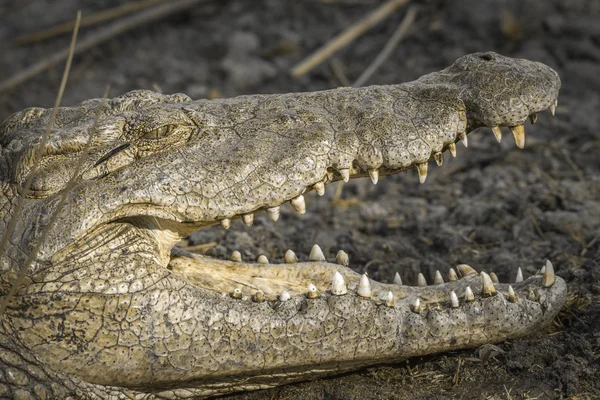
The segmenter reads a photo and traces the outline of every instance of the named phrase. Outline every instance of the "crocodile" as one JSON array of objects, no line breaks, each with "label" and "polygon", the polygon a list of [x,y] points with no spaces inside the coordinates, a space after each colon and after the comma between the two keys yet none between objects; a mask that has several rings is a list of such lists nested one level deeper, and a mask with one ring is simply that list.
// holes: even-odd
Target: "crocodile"
[{"label": "crocodile", "polygon": [[182,94],[164,95],[143,89],[112,98],[90,99],[76,106],[53,109],[30,108],[8,117],[0,128],[0,231],[5,237],[0,259],[2,313],[0,317],[0,398],[171,399],[202,398],[308,380],[416,356],[495,343],[529,334],[551,322],[566,301],[567,288],[550,261],[536,274],[524,279],[519,268],[515,282],[500,284],[493,273],[478,272],[464,263],[436,276],[431,285],[419,274],[417,287],[403,284],[399,274],[392,283],[380,283],[349,268],[349,255],[341,251],[329,262],[316,244],[303,262],[290,249],[278,265],[261,256],[255,261],[243,261],[239,251],[225,259],[190,253],[175,244],[201,228],[221,224],[226,230],[235,219],[252,226],[255,212],[263,211],[276,222],[282,204],[289,202],[300,215],[306,211],[305,194],[313,190],[321,196],[329,182],[368,176],[375,184],[380,177],[415,168],[423,184],[429,160],[442,164],[444,151],[456,156],[456,142],[467,144],[467,132],[488,126],[499,139],[507,126],[521,149],[525,142],[524,123],[548,108],[554,114],[561,82],[556,71],[541,63],[484,52],[463,56],[445,69],[404,84],[194,101]]}]

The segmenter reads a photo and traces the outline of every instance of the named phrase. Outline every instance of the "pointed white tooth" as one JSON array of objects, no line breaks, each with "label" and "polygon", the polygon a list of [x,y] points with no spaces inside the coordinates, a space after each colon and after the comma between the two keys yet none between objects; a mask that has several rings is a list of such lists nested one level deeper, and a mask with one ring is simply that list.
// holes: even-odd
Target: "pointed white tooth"
[{"label": "pointed white tooth", "polygon": [[471,286],[467,286],[467,287],[465,290],[465,301],[468,302],[474,301],[474,295],[470,287]]},{"label": "pointed white tooth", "polygon": [[426,287],[427,285],[426,279],[422,273],[419,273],[417,279],[417,285],[420,287]]},{"label": "pointed white tooth", "polygon": [[388,291],[386,301],[386,305],[390,307],[394,307],[395,305],[395,301],[394,294],[390,291]]},{"label": "pointed white tooth", "polygon": [[371,287],[369,279],[366,274],[363,274],[360,279],[360,280],[357,292],[359,296],[367,298],[371,297],[372,293],[371,291]]},{"label": "pointed white tooth", "polygon": [[523,149],[525,145],[525,133],[524,126],[522,124],[518,125],[509,127],[514,137],[516,145],[520,148]]},{"label": "pointed white tooth", "polygon": [[553,265],[549,260],[546,260],[545,271],[543,279],[543,286],[546,287],[551,287],[555,282],[555,275]]},{"label": "pointed white tooth", "polygon": [[523,281],[523,274],[521,268],[522,267],[518,267],[517,275],[516,276],[515,283],[518,283]]},{"label": "pointed white tooth", "polygon": [[303,195],[300,195],[295,198],[291,200],[291,204],[294,209],[295,209],[297,213],[302,214],[300,215],[305,214],[306,210],[305,200]]},{"label": "pointed white tooth", "polygon": [[412,305],[412,311],[416,313],[420,313],[421,311],[421,305],[420,298],[417,297],[414,301]]},{"label": "pointed white tooth", "polygon": [[257,262],[261,264],[269,264],[268,258],[265,255],[261,255],[257,258]]},{"label": "pointed white tooth", "polygon": [[319,196],[323,196],[325,192],[325,184],[322,182],[318,182],[313,185],[313,187],[314,189]]},{"label": "pointed white tooth", "polygon": [[398,285],[403,285],[401,277],[399,273],[397,271],[394,278],[394,283]]},{"label": "pointed white tooth", "polygon": [[529,119],[531,123],[531,124],[535,124],[536,123],[538,118],[538,114],[536,113],[529,115]]},{"label": "pointed white tooth", "polygon": [[242,219],[245,225],[250,226],[252,226],[253,225],[254,215],[253,213],[250,213],[242,215]]},{"label": "pointed white tooth", "polygon": [[554,116],[555,114],[556,109],[557,105],[557,100],[555,100],[555,102],[551,105],[549,107],[550,110],[552,115]]},{"label": "pointed white tooth", "polygon": [[241,253],[238,251],[233,251],[230,257],[230,260],[236,262],[241,262],[242,260]]},{"label": "pointed white tooth", "polygon": [[493,296],[496,292],[496,290],[490,277],[486,272],[482,271],[481,270],[482,291],[482,295],[486,297]]},{"label": "pointed white tooth", "polygon": [[473,275],[477,275],[477,271],[475,270],[470,266],[466,264],[460,264],[456,266],[456,267],[460,274],[464,277]]},{"label": "pointed white tooth", "polygon": [[494,284],[498,284],[500,283],[498,278],[496,274],[493,272],[492,271],[489,275],[491,279]]},{"label": "pointed white tooth", "polygon": [[307,291],[307,295],[306,293],[307,298],[313,299],[318,297],[319,294],[317,289],[314,284],[310,283],[308,286]]},{"label": "pointed white tooth", "polygon": [[539,275],[544,275],[546,271],[546,266],[544,265],[538,272]]},{"label": "pointed white tooth", "polygon": [[443,284],[444,282],[443,278],[440,272],[438,271],[436,271],[434,278],[434,284],[436,285]]},{"label": "pointed white tooth", "polygon": [[231,220],[227,218],[221,220],[221,224],[224,229],[229,229],[231,222]]},{"label": "pointed white tooth", "polygon": [[344,251],[343,250],[339,250],[336,256],[336,260],[335,262],[340,265],[347,267],[349,266],[349,258],[348,254]]},{"label": "pointed white tooth", "polygon": [[437,165],[441,167],[443,164],[443,153],[441,152],[437,152],[435,153],[434,154],[434,158],[437,164]]},{"label": "pointed white tooth", "polygon": [[309,261],[326,261],[325,257],[320,247],[316,244],[314,246],[313,244],[309,257]]},{"label": "pointed white tooth", "polygon": [[239,288],[235,288],[232,293],[231,296],[236,299],[241,299],[242,297],[242,290]]},{"label": "pointed white tooth", "polygon": [[464,133],[460,133],[459,136],[460,141],[462,142],[465,147],[468,147],[468,143],[467,134],[463,132]]},{"label": "pointed white tooth", "polygon": [[266,209],[267,214],[270,220],[274,222],[275,222],[279,219],[280,215],[280,206],[275,206],[277,207],[271,207]]},{"label": "pointed white tooth", "polygon": [[456,144],[454,143],[450,143],[448,146],[450,152],[452,156],[453,157],[455,158],[457,153],[456,152]]},{"label": "pointed white tooth", "polygon": [[455,281],[458,280],[458,277],[454,269],[452,268],[451,267],[448,274],[450,282],[451,281]]},{"label": "pointed white tooth", "polygon": [[459,306],[459,300],[455,292],[453,291],[451,291],[450,296],[451,307],[454,308],[460,307]]},{"label": "pointed white tooth", "polygon": [[252,296],[252,300],[255,302],[260,303],[266,301],[264,293],[262,290],[257,290],[257,292]]},{"label": "pointed white tooth", "polygon": [[370,178],[373,184],[376,185],[378,182],[379,177],[379,173],[377,169],[372,169],[368,171]]},{"label": "pointed white tooth", "polygon": [[491,128],[494,135],[498,143],[500,143],[502,139],[502,132],[500,126],[496,126]]},{"label": "pointed white tooth", "polygon": [[296,263],[298,260],[296,254],[291,250],[287,250],[285,254],[284,259],[285,263]]},{"label": "pointed white tooth", "polygon": [[509,302],[515,303],[519,303],[519,300],[517,296],[512,287],[512,286],[509,285],[508,290],[508,298]]},{"label": "pointed white tooth", "polygon": [[347,289],[344,278],[343,277],[340,272],[336,271],[334,274],[332,281],[332,286],[331,290],[334,295],[343,295],[347,293]]},{"label": "pointed white tooth", "polygon": [[282,302],[284,302],[290,299],[291,297],[289,293],[290,292],[284,291],[280,294],[279,299]]},{"label": "pointed white tooth", "polygon": [[425,163],[421,163],[416,165],[418,173],[419,180],[422,185],[426,180],[427,176],[428,164],[426,161]]},{"label": "pointed white tooth", "polygon": [[338,172],[341,175],[344,182],[348,182],[350,178],[350,173],[349,169],[339,169]]}]

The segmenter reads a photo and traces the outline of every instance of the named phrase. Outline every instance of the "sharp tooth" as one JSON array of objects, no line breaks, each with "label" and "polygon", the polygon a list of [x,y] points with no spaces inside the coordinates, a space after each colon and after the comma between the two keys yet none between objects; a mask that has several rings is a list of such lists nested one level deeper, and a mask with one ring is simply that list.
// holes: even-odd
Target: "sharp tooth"
[{"label": "sharp tooth", "polygon": [[264,294],[265,293],[261,290],[259,290],[252,296],[252,300],[255,302],[260,303],[265,301],[266,300]]},{"label": "sharp tooth", "polygon": [[457,274],[453,268],[450,268],[448,275],[450,281],[454,281],[458,280]]},{"label": "sharp tooth", "polygon": [[515,283],[518,283],[523,281],[523,274],[521,268],[522,267],[518,267],[517,275],[516,276]]},{"label": "sharp tooth", "polygon": [[434,284],[436,285],[443,284],[444,282],[443,278],[440,272],[438,271],[436,271],[434,278]]},{"label": "sharp tooth", "polygon": [[284,259],[285,263],[296,263],[298,260],[296,254],[291,250],[287,250],[285,254]]},{"label": "sharp tooth", "polygon": [[427,177],[428,163],[421,163],[416,165],[418,172],[419,180],[422,185],[425,181]]},{"label": "sharp tooth", "polygon": [[236,299],[241,299],[242,297],[242,290],[239,288],[235,288],[232,293],[231,296]]},{"label": "sharp tooth", "polygon": [[241,253],[238,251],[233,251],[230,257],[230,260],[236,262],[241,262],[242,260]]},{"label": "sharp tooth", "polygon": [[343,250],[339,250],[336,256],[336,263],[343,266],[348,267],[349,265],[349,258],[348,254],[344,251]]},{"label": "sharp tooth", "polygon": [[496,274],[493,272],[492,271],[489,275],[491,279],[494,284],[498,284],[500,283],[498,278]]},{"label": "sharp tooth", "polygon": [[279,297],[279,300],[282,302],[284,302],[290,299],[291,297],[288,291],[283,291]]},{"label": "sharp tooth", "polygon": [[309,257],[309,261],[326,261],[325,257],[320,247],[316,244],[314,246],[313,244]]},{"label": "sharp tooth", "polygon": [[261,255],[257,258],[257,262],[261,264],[269,264],[268,258],[265,255]]},{"label": "sharp tooth", "polygon": [[520,302],[517,296],[512,287],[512,286],[509,285],[508,290],[508,300],[513,303],[518,303]]},{"label": "sharp tooth", "polygon": [[477,271],[475,270],[470,266],[466,264],[461,264],[456,267],[459,273],[464,277],[472,275],[477,275]]},{"label": "sharp tooth", "polygon": [[450,143],[448,146],[450,152],[452,156],[452,157],[456,157],[456,147],[455,143]]},{"label": "sharp tooth", "polygon": [[312,299],[317,298],[319,294],[317,289],[314,284],[310,283],[308,286],[307,291],[307,295],[306,293],[307,298]]},{"label": "sharp tooth", "polygon": [[494,295],[496,292],[496,290],[491,279],[489,275],[483,271],[482,271],[480,275],[481,275],[482,287],[482,294],[484,297],[488,297]]},{"label": "sharp tooth", "polygon": [[453,291],[451,291],[450,296],[450,300],[451,306],[452,308],[456,308],[459,307],[459,300],[455,292]]},{"label": "sharp tooth", "polygon": [[367,298],[370,298],[372,294],[371,291],[371,286],[369,280],[369,279],[366,274],[363,274],[360,279],[360,281],[357,292],[359,296]]},{"label": "sharp tooth", "polygon": [[551,113],[554,117],[556,109],[557,105],[557,100],[555,100],[553,104],[549,106],[550,112],[551,110]]},{"label": "sharp tooth", "polygon": [[350,178],[350,174],[349,169],[339,169],[338,172],[341,175],[344,182],[348,182]]},{"label": "sharp tooth", "polygon": [[545,265],[536,273],[540,275],[544,275],[546,271],[546,267]]},{"label": "sharp tooth", "polygon": [[536,113],[529,115],[529,119],[531,123],[531,124],[535,124],[536,123],[538,118],[538,114]]},{"label": "sharp tooth", "polygon": [[545,271],[543,278],[543,286],[546,287],[551,287],[555,282],[555,278],[554,269],[552,263],[548,260],[546,260]]},{"label": "sharp tooth", "polygon": [[394,307],[395,305],[395,301],[394,294],[390,291],[389,290],[387,294],[386,305],[390,307]]},{"label": "sharp tooth", "polygon": [[291,200],[291,204],[296,211],[298,213],[302,215],[306,212],[306,208],[304,196],[300,195],[295,198]]},{"label": "sharp tooth", "polygon": [[274,207],[271,207],[266,209],[267,214],[270,220],[274,222],[275,222],[279,219],[280,215],[280,207],[278,206]]},{"label": "sharp tooth", "polygon": [[459,134],[459,138],[466,148],[467,146],[468,148],[468,141],[466,133],[465,134],[464,132]]},{"label": "sharp tooth", "polygon": [[343,295],[347,293],[347,289],[344,278],[343,277],[340,272],[336,271],[334,274],[332,281],[332,286],[331,290],[334,295]]},{"label": "sharp tooth", "polygon": [[319,196],[323,196],[325,192],[325,184],[322,182],[317,182],[317,183],[313,185],[313,187],[316,192]]},{"label": "sharp tooth", "polygon": [[522,149],[525,145],[525,133],[524,126],[522,124],[518,125],[509,127],[514,136],[515,142],[517,146],[518,147]]},{"label": "sharp tooth", "polygon": [[426,287],[427,285],[426,279],[422,273],[419,273],[417,279],[417,285],[420,287]]},{"label": "sharp tooth", "polygon": [[498,143],[500,143],[502,139],[502,132],[500,127],[498,126],[496,126],[491,128],[494,135]]},{"label": "sharp tooth", "polygon": [[421,311],[421,306],[420,299],[418,298],[416,298],[413,303],[412,306],[412,311],[416,313],[420,313]]},{"label": "sharp tooth", "polygon": [[221,220],[221,224],[224,229],[228,229],[230,227],[231,221],[231,220],[226,218],[226,219]]},{"label": "sharp tooth", "polygon": [[401,277],[399,273],[397,271],[394,278],[394,283],[398,285],[403,285]]},{"label": "sharp tooth", "polygon": [[245,225],[250,226],[252,226],[253,225],[254,215],[253,213],[250,213],[242,215],[242,219]]},{"label": "sharp tooth", "polygon": [[377,169],[372,169],[368,171],[370,178],[373,184],[376,185],[378,182],[379,177],[379,173]]},{"label": "sharp tooth", "polygon": [[470,287],[471,286],[467,286],[467,287],[465,290],[465,301],[468,302],[474,301],[474,295]]},{"label": "sharp tooth", "polygon": [[442,166],[443,164],[443,153],[441,152],[438,152],[434,153],[434,158],[438,166]]}]

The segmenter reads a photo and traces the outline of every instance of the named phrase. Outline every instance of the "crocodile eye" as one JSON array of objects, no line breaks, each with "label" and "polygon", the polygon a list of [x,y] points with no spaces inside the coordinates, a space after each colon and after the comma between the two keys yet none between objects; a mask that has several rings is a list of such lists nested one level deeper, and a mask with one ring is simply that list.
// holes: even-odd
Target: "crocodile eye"
[{"label": "crocodile eye", "polygon": [[174,131],[175,127],[175,125],[166,125],[152,130],[144,134],[141,138],[144,139],[155,140],[163,138],[169,135]]}]

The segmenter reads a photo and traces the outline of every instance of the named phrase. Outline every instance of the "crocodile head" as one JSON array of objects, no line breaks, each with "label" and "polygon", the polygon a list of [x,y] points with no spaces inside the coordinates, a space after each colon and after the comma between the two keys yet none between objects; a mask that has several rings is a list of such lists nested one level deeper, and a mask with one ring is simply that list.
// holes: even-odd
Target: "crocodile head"
[{"label": "crocodile head", "polygon": [[[278,220],[280,207],[288,201],[297,212],[305,213],[304,195],[313,189],[321,196],[329,182],[367,176],[375,183],[382,176],[417,167],[421,182],[425,182],[429,160],[442,164],[446,149],[455,156],[457,140],[467,144],[467,132],[485,125],[501,136],[500,126],[510,127],[520,148],[525,144],[523,123],[548,107],[553,113],[561,83],[555,71],[541,63],[507,58],[491,52],[466,55],[446,69],[401,85],[343,88],[323,92],[244,96],[230,99],[192,101],[186,95],[164,95],[148,91],[134,91],[113,99],[95,99],[58,111],[43,151],[36,150],[51,120],[52,110],[29,109],[9,117],[0,128],[3,230],[22,206],[1,263],[1,290],[6,294],[29,254],[36,255],[25,281],[2,317],[7,333],[30,351],[35,362],[66,377],[65,381],[89,384],[99,390],[177,397],[216,395],[237,390],[266,387],[429,353],[474,346],[521,336],[551,321],[566,299],[566,286],[548,263],[543,274],[503,285],[463,264],[448,272],[449,281],[436,274],[434,285],[413,287],[375,282],[348,269],[348,256],[341,250],[334,262],[328,262],[316,245],[307,261],[301,263],[290,250],[281,264],[269,264],[265,256],[254,262],[243,262],[238,252],[229,261],[187,253],[173,247],[182,238],[209,225],[222,224],[225,229],[237,218],[250,226],[256,212],[265,211],[272,220]],[[31,191],[22,190],[30,180]]]}]

